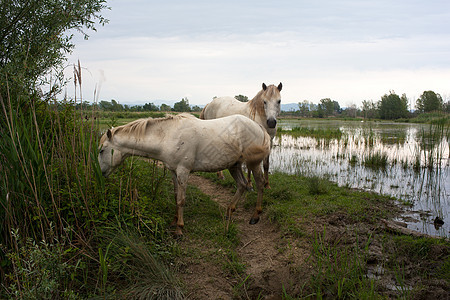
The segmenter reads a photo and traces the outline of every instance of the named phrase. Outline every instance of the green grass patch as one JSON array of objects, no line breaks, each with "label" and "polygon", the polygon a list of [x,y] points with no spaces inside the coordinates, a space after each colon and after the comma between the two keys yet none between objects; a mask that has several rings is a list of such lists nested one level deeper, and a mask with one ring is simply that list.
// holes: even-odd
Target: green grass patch
[{"label": "green grass patch", "polygon": [[391,267],[403,263],[406,256],[414,267],[408,269],[408,276],[412,277],[417,276],[422,276],[440,278],[446,280],[449,285],[450,283],[450,242],[445,239],[438,239],[422,237],[402,236],[394,236],[392,242],[390,245],[395,251],[393,251],[389,258],[388,263]]},{"label": "green grass patch", "polygon": [[[300,176],[275,173],[270,176],[271,189],[265,190],[264,197],[264,209],[268,217],[271,221],[279,223],[286,232],[295,234],[297,236],[302,236],[304,231],[302,227],[306,220],[338,213],[345,215],[345,218],[351,222],[373,222],[380,218],[386,218],[396,210],[389,211],[382,207],[391,203],[392,198],[368,192],[341,187],[323,178],[313,177],[312,178]],[[256,193],[249,193],[245,205],[247,208],[254,207],[256,199]]]},{"label": "green grass patch", "polygon": [[379,152],[372,153],[373,152],[370,153],[364,157],[364,166],[365,166],[372,169],[380,169],[385,170],[388,165],[388,158],[387,154]]},{"label": "green grass patch", "polygon": [[287,134],[291,135],[295,137],[302,136],[306,137],[307,136],[316,138],[321,139],[339,139],[343,136],[343,132],[338,128],[334,129],[335,128],[317,128],[299,127],[295,127],[290,130],[279,128],[277,130],[277,134],[281,135],[282,134]]}]

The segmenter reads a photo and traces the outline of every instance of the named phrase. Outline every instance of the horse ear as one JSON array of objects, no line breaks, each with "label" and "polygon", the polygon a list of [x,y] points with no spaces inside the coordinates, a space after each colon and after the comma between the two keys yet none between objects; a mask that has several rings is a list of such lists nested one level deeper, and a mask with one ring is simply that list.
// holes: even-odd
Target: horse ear
[{"label": "horse ear", "polygon": [[264,82],[262,85],[263,90],[265,91],[267,88],[266,84]]},{"label": "horse ear", "polygon": [[280,83],[277,88],[278,88],[279,91],[283,90],[282,89],[282,84],[280,81]]},{"label": "horse ear", "polygon": [[112,133],[110,129],[108,129],[107,134],[108,139],[111,140],[112,136]]}]

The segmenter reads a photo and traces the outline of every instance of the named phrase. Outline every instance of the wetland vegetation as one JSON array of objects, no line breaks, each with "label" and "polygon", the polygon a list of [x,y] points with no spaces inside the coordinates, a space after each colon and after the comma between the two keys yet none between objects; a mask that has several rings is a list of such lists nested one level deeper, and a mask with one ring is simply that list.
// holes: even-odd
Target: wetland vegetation
[{"label": "wetland vegetation", "polygon": [[[398,198],[413,207],[422,201],[403,197],[402,193],[419,194],[428,199],[448,191],[440,176],[448,171],[448,127],[421,127],[404,130],[395,138],[374,126],[356,129],[365,134],[348,134],[345,126],[335,126],[334,130],[314,129],[289,131],[287,120],[277,139],[271,177],[272,189],[265,191],[263,219],[255,226],[247,225],[247,209],[254,206],[256,194],[249,192],[226,233],[222,200],[228,200],[234,188],[229,174],[220,182],[211,174],[195,174],[187,192],[185,239],[173,239],[171,223],[175,206],[170,174],[156,161],[130,158],[109,179],[102,178],[97,161],[98,141],[102,128],[119,125],[136,118],[162,115],[149,104],[146,111],[134,112],[130,110],[105,112],[95,105],[87,107],[80,97],[55,101],[66,81],[62,76],[64,57],[73,47],[65,32],[71,30],[88,30],[106,22],[99,14],[106,7],[105,1],[87,0],[73,2],[32,0],[21,3],[5,2],[0,45],[0,199],[0,299],[117,299],[130,298],[185,299],[209,299],[220,296],[230,299],[260,299],[269,295],[284,299],[315,298],[445,298],[450,286],[449,239],[410,234],[391,226],[404,207],[396,202]],[[405,176],[405,182],[414,182],[413,193],[401,192],[395,199],[377,185],[378,176],[399,177],[412,167],[413,171]],[[364,185],[356,190],[340,171],[330,171],[326,166],[336,162],[345,170],[354,169],[352,175],[374,172],[360,180]],[[82,95],[82,69],[79,63],[73,66],[76,95]],[[383,180],[382,186],[395,190],[403,190],[400,184]],[[331,159],[322,161],[316,156],[308,156],[310,152],[327,156]],[[368,149],[367,153],[352,152],[353,147]],[[430,200],[431,205],[438,207],[446,201]],[[176,110],[184,110],[188,101],[184,99]],[[406,143],[414,158],[403,153]],[[426,190],[427,186],[436,186],[434,191]]]}]

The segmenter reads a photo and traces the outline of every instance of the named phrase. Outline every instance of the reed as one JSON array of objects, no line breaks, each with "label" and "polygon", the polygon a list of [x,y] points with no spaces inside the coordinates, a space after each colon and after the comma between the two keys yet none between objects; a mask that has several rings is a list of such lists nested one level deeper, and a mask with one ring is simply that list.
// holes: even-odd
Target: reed
[{"label": "reed", "polygon": [[342,131],[338,128],[334,129],[329,128],[325,129],[319,128],[297,127],[295,127],[290,130],[286,130],[282,128],[277,129],[277,133],[282,134],[287,134],[291,135],[295,137],[302,136],[308,136],[320,139],[339,139],[344,135]]},{"label": "reed", "polygon": [[[153,238],[157,244],[167,236],[165,226],[169,218],[168,213],[160,213],[164,208],[172,189],[164,170],[156,167],[156,162],[150,162],[151,167],[142,167],[143,161],[126,163],[119,174],[106,182],[102,175],[98,163],[99,117],[94,105],[89,111],[77,108],[77,99],[60,102],[47,102],[28,94],[15,94],[11,92],[6,99],[0,95],[0,154],[0,243],[2,247],[0,254],[0,275],[2,283],[0,298],[13,294],[20,298],[27,298],[37,284],[46,280],[51,283],[53,295],[64,295],[64,291],[76,291],[81,295],[92,295],[99,294],[106,298],[116,293],[115,271],[109,269],[110,253],[108,245],[104,245],[101,238],[105,225],[113,223],[115,227],[125,223],[136,227],[140,231]],[[71,270],[58,273],[53,277],[48,277],[48,272],[52,272],[47,263],[50,256],[62,270]],[[76,89],[81,90],[81,66],[75,67]],[[142,183],[137,181],[135,166],[145,171],[146,180]],[[42,254],[31,260],[20,252]],[[31,267],[26,270],[20,267],[27,264]],[[138,184],[146,185],[144,189],[138,188]],[[38,247],[42,243],[53,246]],[[25,271],[37,276],[28,276]],[[149,211],[149,206],[157,212]],[[19,106],[19,102],[28,104]]]},{"label": "reed", "polygon": [[446,118],[440,118],[431,123],[428,130],[424,129],[418,132],[418,136],[417,138],[418,142],[415,148],[414,163],[413,168],[418,171],[421,168],[426,168],[430,170],[441,169],[443,165],[443,162],[449,157],[445,157],[445,152],[450,153],[449,143],[450,141],[450,126]]},{"label": "reed", "polygon": [[379,297],[375,289],[374,280],[367,278],[366,273],[366,261],[368,253],[368,248],[371,241],[371,237],[364,243],[362,249],[359,248],[358,243],[353,247],[340,247],[326,242],[326,228],[323,229],[323,234],[315,232],[311,260],[314,266],[313,268],[317,271],[310,279],[310,286],[311,292],[315,292],[316,299],[329,298],[335,298],[339,299],[352,298],[364,298],[371,299]]},{"label": "reed", "polygon": [[380,152],[370,152],[369,154],[364,157],[364,165],[369,168],[374,169],[380,169],[385,170],[388,165],[388,158],[387,154]]}]

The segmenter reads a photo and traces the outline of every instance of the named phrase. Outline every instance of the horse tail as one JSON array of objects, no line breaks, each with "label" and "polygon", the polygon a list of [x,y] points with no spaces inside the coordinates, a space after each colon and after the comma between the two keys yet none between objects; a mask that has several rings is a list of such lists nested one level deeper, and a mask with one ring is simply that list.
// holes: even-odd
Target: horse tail
[{"label": "horse tail", "polygon": [[244,161],[251,164],[255,163],[259,163],[270,154],[271,144],[271,139],[268,133],[263,129],[264,135],[264,139],[262,144],[258,145],[259,144],[254,144],[244,150],[243,155]]},{"label": "horse tail", "polygon": [[202,110],[200,114],[199,118],[204,120],[205,118],[205,111],[207,107],[209,104],[207,104]]}]

